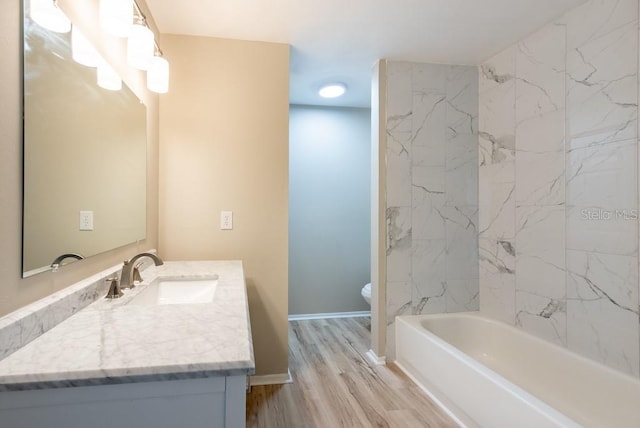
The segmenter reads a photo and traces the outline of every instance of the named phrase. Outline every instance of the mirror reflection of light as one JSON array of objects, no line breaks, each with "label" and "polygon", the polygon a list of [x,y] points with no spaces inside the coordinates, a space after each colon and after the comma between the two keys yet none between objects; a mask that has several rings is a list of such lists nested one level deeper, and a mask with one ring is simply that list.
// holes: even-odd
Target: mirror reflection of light
[{"label": "mirror reflection of light", "polygon": [[318,92],[321,97],[326,98],[334,98],[342,96],[346,91],[346,85],[342,83],[334,83],[322,86]]},{"label": "mirror reflection of light", "polygon": [[39,25],[49,30],[60,33],[68,33],[71,29],[71,22],[62,11],[58,8],[57,3],[53,0],[31,0],[30,5],[30,18]]},{"label": "mirror reflection of light", "polygon": [[76,26],[73,26],[71,35],[72,53],[73,59],[80,64],[90,67],[97,67],[101,57],[93,46],[84,35],[80,32]]},{"label": "mirror reflection of light", "polygon": [[113,91],[119,91],[122,87],[122,81],[120,77],[116,71],[105,60],[101,58],[97,68],[97,84],[101,87],[105,89]]}]

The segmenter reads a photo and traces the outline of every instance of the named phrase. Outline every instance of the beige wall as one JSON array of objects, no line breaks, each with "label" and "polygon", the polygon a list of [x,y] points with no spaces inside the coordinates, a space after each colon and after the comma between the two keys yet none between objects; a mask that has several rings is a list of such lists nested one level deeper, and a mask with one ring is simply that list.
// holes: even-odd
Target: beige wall
[{"label": "beige wall", "polygon": [[[288,45],[187,36],[162,35],[162,48],[171,65],[170,92],[160,99],[160,254],[171,260],[206,259],[243,259],[247,282],[252,330],[258,375],[287,373],[288,253],[287,215],[288,209],[288,128],[289,50]],[[219,228],[221,210],[233,210],[234,230],[222,232]]]},{"label": "beige wall", "polygon": [[[60,6],[96,46],[101,53],[115,65],[127,83],[147,105],[147,131],[148,139],[147,162],[147,240],[138,244],[124,247],[63,267],[56,273],[48,272],[21,280],[22,179],[21,82],[22,77],[21,56],[21,44],[20,2],[0,2],[0,50],[3,59],[0,63],[0,169],[0,258],[0,316],[65,287],[83,278],[122,261],[140,251],[157,247],[158,225],[158,97],[145,90],[145,74],[128,68],[124,62],[124,40],[102,36],[97,23],[97,2],[80,2],[69,0],[59,0]],[[139,1],[145,10],[146,5]]]}]

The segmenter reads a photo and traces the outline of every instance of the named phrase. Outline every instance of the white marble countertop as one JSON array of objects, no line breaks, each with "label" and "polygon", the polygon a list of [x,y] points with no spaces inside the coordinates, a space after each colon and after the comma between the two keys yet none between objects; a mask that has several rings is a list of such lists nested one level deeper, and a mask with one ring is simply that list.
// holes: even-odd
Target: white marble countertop
[{"label": "white marble countertop", "polygon": [[[241,261],[196,261],[192,262],[167,262],[160,266],[153,266],[143,271],[144,281],[134,289],[125,291],[125,296],[113,300],[101,298],[0,361],[0,390],[19,390],[180,379],[241,374],[253,374],[255,369],[244,275]],[[213,302],[204,304],[143,306],[126,305],[130,300],[158,277],[194,277],[218,274],[218,284]]]}]

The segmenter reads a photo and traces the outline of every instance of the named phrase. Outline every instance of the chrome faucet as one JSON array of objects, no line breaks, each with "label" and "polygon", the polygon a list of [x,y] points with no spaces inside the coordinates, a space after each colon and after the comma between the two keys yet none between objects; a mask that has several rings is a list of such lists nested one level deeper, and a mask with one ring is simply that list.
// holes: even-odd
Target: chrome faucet
[{"label": "chrome faucet", "polygon": [[65,259],[72,258],[79,260],[85,259],[82,255],[74,253],[67,253],[59,256],[54,259],[50,266],[55,273],[61,264]]},{"label": "chrome faucet", "polygon": [[[151,258],[154,262],[156,266],[163,265],[163,261],[156,255],[151,253],[141,253],[134,256],[128,261],[124,261],[124,265],[123,265],[120,283],[120,288],[134,288],[134,278],[137,280],[141,280],[140,273],[139,275],[138,266],[134,267],[134,262],[143,257],[147,257]],[[138,271],[137,276],[135,274],[136,271]]]}]

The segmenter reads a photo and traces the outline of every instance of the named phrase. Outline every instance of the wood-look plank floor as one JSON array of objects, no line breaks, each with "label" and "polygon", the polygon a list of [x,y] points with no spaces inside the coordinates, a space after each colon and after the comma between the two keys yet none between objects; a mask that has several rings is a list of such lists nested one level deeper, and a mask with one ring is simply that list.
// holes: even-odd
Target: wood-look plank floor
[{"label": "wood-look plank floor", "polygon": [[280,385],[254,386],[247,398],[247,427],[274,428],[302,427],[306,428],[371,427],[408,428],[431,427],[456,427],[455,423],[392,363],[382,366],[369,366],[364,354],[369,350],[370,318],[336,319],[295,321],[289,323],[289,366],[293,380],[292,384]]}]

